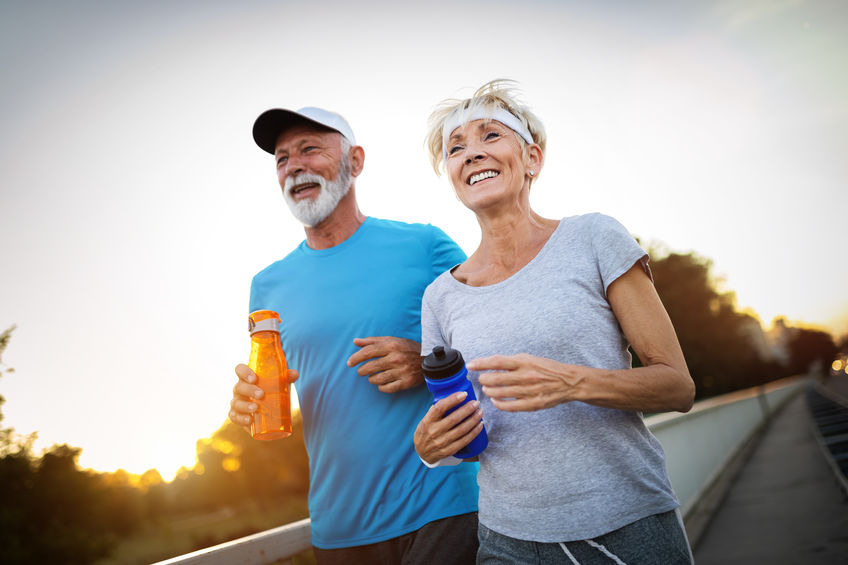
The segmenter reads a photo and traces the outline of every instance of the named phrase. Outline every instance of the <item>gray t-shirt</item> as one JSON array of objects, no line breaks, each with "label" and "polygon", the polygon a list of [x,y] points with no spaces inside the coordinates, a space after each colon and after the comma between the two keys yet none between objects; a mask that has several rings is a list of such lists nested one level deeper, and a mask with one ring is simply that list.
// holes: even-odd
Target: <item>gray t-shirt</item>
[{"label": "gray t-shirt", "polygon": [[[544,542],[572,541],[597,537],[652,514],[668,511],[679,505],[668,480],[663,449],[643,423],[641,413],[572,402],[533,412],[506,412],[498,410],[481,392],[477,372],[468,372],[482,407],[490,445],[480,454],[479,489],[479,520],[488,528],[514,538]],[[458,282],[449,271],[437,278],[425,291],[422,308],[422,352],[427,355],[437,344],[459,349],[466,361],[486,356],[526,353],[564,363],[611,369],[631,368],[628,343],[606,298],[608,285],[640,261],[650,277],[647,255],[619,222],[599,213],[564,218],[534,260],[509,278],[491,286],[474,287]]]}]

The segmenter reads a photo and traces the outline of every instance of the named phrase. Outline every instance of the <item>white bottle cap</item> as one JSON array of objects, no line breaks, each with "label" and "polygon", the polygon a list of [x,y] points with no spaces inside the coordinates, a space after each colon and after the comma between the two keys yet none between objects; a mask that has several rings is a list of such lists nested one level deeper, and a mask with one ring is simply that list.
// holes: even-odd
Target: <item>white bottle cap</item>
[{"label": "white bottle cap", "polygon": [[274,331],[279,332],[279,321],[275,318],[268,318],[255,323],[254,323],[252,319],[249,319],[249,329],[250,335],[263,331]]}]

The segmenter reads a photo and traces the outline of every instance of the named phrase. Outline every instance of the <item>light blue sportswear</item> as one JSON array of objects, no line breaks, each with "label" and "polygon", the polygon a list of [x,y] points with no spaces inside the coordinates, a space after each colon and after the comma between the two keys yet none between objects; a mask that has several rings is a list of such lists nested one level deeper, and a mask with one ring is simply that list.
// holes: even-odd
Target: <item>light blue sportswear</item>
[{"label": "light blue sportswear", "polygon": [[345,363],[359,348],[352,343],[355,337],[392,336],[421,342],[420,313],[423,290],[443,271],[465,260],[464,252],[442,231],[430,225],[408,224],[369,217],[349,239],[330,249],[314,250],[302,242],[293,252],[255,275],[251,287],[250,310],[272,309],[281,315],[281,340],[290,367],[301,373],[295,385],[300,403],[310,467],[309,503],[313,546],[328,549],[369,544],[404,535],[434,520],[476,511],[478,492],[476,482],[477,463],[445,468],[428,470],[416,455],[413,444],[413,432],[433,401],[424,384],[395,394],[382,393]]}]

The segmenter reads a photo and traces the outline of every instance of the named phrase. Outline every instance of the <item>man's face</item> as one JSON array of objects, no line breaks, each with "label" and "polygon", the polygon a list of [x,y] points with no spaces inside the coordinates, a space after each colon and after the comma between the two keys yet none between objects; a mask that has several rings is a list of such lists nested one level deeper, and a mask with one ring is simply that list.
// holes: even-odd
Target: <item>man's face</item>
[{"label": "man's face", "polygon": [[315,226],[328,217],[348,191],[351,179],[349,157],[342,150],[342,136],[335,132],[330,132],[305,125],[297,125],[283,132],[278,138],[275,150],[278,178],[286,202],[295,217],[307,226]]}]

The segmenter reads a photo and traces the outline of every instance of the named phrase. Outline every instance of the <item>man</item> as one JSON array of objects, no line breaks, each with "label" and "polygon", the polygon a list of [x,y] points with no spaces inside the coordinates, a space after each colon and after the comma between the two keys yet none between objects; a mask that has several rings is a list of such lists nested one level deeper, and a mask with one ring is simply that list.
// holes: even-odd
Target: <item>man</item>
[{"label": "man", "polygon": [[[312,541],[318,563],[471,563],[476,558],[476,465],[427,469],[415,454],[412,438],[414,430],[432,402],[420,369],[420,308],[423,291],[436,276],[465,259],[461,249],[438,228],[369,218],[362,214],[356,201],[355,180],[363,170],[364,154],[347,122],[340,115],[317,108],[304,108],[296,112],[275,108],[258,116],[252,132],[259,147],[275,156],[279,183],[291,212],[305,227],[306,239],[294,251],[257,274],[251,284],[250,310],[269,309],[281,313],[281,339],[297,387],[310,463],[309,505],[312,524]],[[248,425],[262,393],[250,368],[239,364],[229,418],[237,424]]]}]

